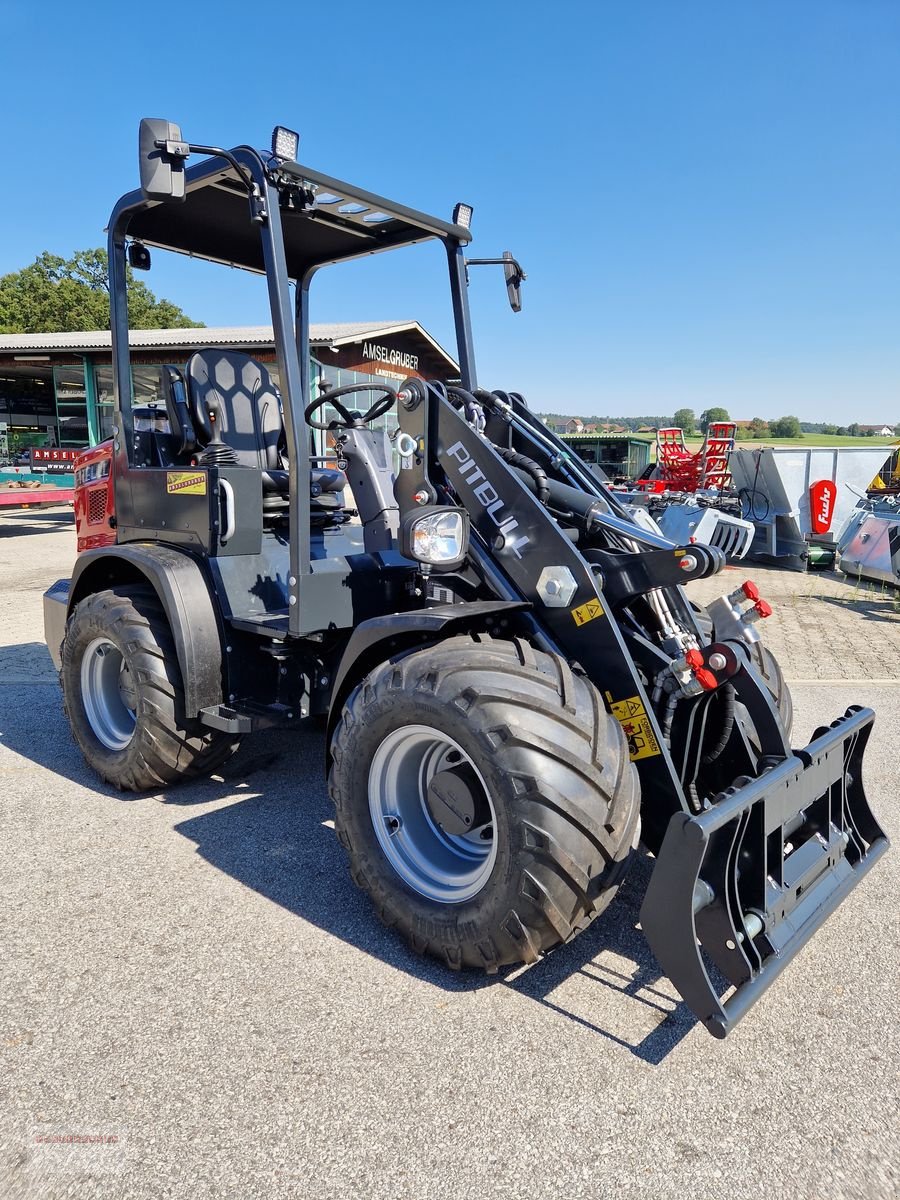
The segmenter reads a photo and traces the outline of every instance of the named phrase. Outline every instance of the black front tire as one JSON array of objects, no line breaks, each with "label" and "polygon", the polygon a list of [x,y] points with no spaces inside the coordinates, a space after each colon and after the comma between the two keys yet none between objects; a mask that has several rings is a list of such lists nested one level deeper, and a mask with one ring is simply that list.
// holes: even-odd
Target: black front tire
[{"label": "black front tire", "polygon": [[[336,807],[336,831],[349,856],[353,879],[370,896],[385,924],[398,928],[416,951],[440,958],[452,968],[477,967],[493,972],[505,965],[533,961],[550,948],[573,937],[606,908],[618,888],[639,835],[639,782],[620,726],[607,712],[595,688],[560,657],[539,652],[524,642],[459,636],[377,667],[349,697],[334,735],[329,788]],[[478,893],[455,903],[442,903],[413,888],[388,859],[375,832],[370,801],[371,774],[379,749],[404,729],[429,729],[461,748],[483,782],[493,810],[494,865]],[[413,804],[426,804],[418,784]]]},{"label": "black front tire", "polygon": [[[65,709],[74,736],[88,764],[106,781],[119,789],[135,791],[157,790],[185,778],[213,772],[233,754],[239,744],[234,736],[207,729],[185,716],[183,684],[172,634],[160,602],[152,588],[138,585],[117,587],[90,595],[78,604],[69,618],[63,643],[60,677]],[[97,702],[85,694],[85,656],[106,642],[128,676],[128,706],[119,709],[113,696],[108,703],[115,719],[105,723],[97,718]],[[122,730],[121,745],[111,745],[110,726]],[[134,729],[125,743],[129,720]]]},{"label": "black front tire", "polygon": [[791,693],[775,655],[760,641],[751,644],[750,652],[753,665],[763,680],[775,703],[787,738],[791,736],[793,720],[793,705]]}]

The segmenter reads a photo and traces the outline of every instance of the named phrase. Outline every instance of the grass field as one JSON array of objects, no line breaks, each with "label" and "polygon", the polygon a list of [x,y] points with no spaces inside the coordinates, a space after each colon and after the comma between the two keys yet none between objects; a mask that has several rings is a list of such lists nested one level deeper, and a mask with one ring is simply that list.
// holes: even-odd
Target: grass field
[{"label": "grass field", "polygon": [[[754,449],[762,446],[783,447],[826,447],[869,448],[879,446],[889,447],[898,444],[898,438],[882,437],[854,437],[846,435],[807,434],[798,438],[773,438],[756,441],[750,440],[739,440],[734,444],[737,449],[747,448]],[[701,435],[684,439],[689,447],[699,449],[703,440]]]}]

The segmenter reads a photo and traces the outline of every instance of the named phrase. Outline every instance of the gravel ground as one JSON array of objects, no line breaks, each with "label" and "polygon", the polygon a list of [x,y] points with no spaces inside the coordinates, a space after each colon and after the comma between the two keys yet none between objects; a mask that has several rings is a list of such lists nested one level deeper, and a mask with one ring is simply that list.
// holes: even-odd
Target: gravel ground
[{"label": "gravel ground", "polygon": [[[235,1197],[485,1198],[667,1197],[892,1198],[898,1196],[898,859],[890,853],[875,869],[725,1042],[714,1041],[693,1019],[658,972],[635,924],[650,865],[642,858],[608,913],[580,939],[535,966],[494,982],[451,974],[414,956],[380,924],[348,877],[323,786],[321,733],[263,734],[249,740],[223,775],[157,796],[124,797],[96,783],[70,740],[41,628],[40,593],[70,568],[74,546],[67,514],[52,510],[0,518],[0,762],[3,869],[0,873],[0,1197],[6,1198]],[[768,639],[790,667],[797,710],[795,742],[851,702],[870,704],[879,713],[867,759],[867,788],[888,831],[899,833],[900,613],[857,609],[838,579],[751,570],[776,605]],[[833,622],[842,621],[852,652],[811,655],[810,647],[834,641]]]}]

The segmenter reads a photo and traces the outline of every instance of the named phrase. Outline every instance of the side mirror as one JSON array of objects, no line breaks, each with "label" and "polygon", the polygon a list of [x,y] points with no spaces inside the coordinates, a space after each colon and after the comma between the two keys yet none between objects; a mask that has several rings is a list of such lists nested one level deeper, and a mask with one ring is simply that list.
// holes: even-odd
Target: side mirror
[{"label": "side mirror", "polygon": [[137,242],[131,242],[128,246],[127,256],[129,264],[133,270],[140,270],[149,271],[151,266],[151,258],[149,250],[142,244]]},{"label": "side mirror", "polygon": [[503,262],[508,298],[512,311],[517,313],[521,311],[521,284],[526,276],[520,265],[510,251],[503,251]]},{"label": "side mirror", "polygon": [[149,200],[185,200],[184,164],[189,152],[187,144],[183,142],[180,127],[166,120],[145,118],[140,121],[139,142],[139,157],[141,189],[145,198]]}]

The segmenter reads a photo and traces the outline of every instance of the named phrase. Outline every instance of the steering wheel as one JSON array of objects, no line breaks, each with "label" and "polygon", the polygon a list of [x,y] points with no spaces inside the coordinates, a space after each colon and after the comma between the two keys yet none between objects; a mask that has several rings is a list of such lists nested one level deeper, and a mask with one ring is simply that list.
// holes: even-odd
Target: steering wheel
[{"label": "steering wheel", "polygon": [[[329,390],[307,406],[304,413],[307,424],[312,428],[320,430],[359,427],[384,415],[397,402],[397,390],[387,384],[361,384],[355,383]],[[383,393],[369,408],[364,414],[352,413],[343,405],[336,401],[338,397],[361,392],[376,392]],[[337,411],[341,420],[332,419],[329,423],[313,420],[314,414],[329,404]]]}]

